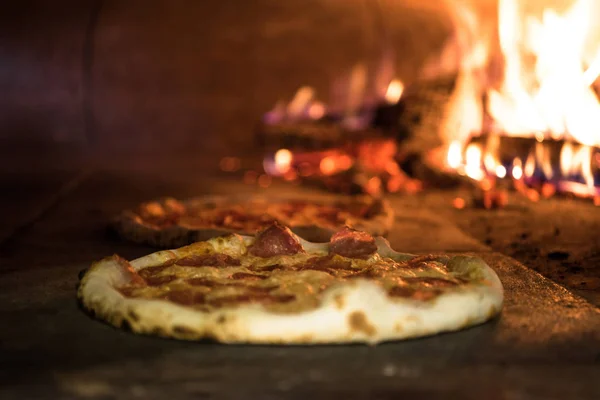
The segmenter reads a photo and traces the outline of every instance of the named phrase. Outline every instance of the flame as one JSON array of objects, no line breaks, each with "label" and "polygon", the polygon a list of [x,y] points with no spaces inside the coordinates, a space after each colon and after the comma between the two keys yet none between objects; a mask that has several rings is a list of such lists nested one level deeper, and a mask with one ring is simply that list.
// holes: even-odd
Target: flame
[{"label": "flame", "polygon": [[[591,86],[600,74],[600,50],[597,45],[590,65],[586,69],[583,62],[588,57],[586,46],[594,17],[593,0],[575,0],[571,7],[561,12],[550,8],[544,8],[541,17],[529,16],[516,0],[499,0],[499,33],[500,45],[504,58],[504,78],[498,90],[489,90],[487,107],[498,128],[506,134],[520,136],[546,132],[553,138],[570,137],[583,144],[592,145],[600,144],[600,103]],[[550,172],[546,167],[544,174]]]},{"label": "flame", "polygon": [[455,141],[450,144],[447,155],[447,165],[453,169],[457,169],[461,165],[462,161],[462,153],[461,144],[459,141]]},{"label": "flame", "polygon": [[315,93],[314,88],[307,86],[299,88],[292,100],[287,106],[287,116],[293,119],[298,118],[302,115],[309,106],[314,97]]},{"label": "flame", "polygon": [[336,164],[334,158],[330,156],[327,156],[322,159],[319,165],[320,170],[323,175],[331,175],[335,172],[336,168]]},{"label": "flame", "polygon": [[475,144],[471,144],[466,148],[465,157],[465,171],[466,175],[475,180],[479,180],[483,179],[484,175],[483,171],[481,167],[482,155],[481,147]]},{"label": "flame", "polygon": [[388,86],[385,96],[386,102],[390,104],[397,104],[400,99],[402,95],[404,90],[404,86],[402,82],[397,79],[393,79]]},{"label": "flame", "polygon": [[594,177],[592,171],[592,148],[584,145],[576,149],[574,145],[567,143],[561,148],[560,159],[560,168],[563,176],[568,177],[575,175],[580,175],[588,187],[593,188],[594,186]]},{"label": "flame", "polygon": [[506,168],[502,165],[497,165],[495,169],[496,176],[501,179],[506,177],[507,172]]},{"label": "flame", "polygon": [[[454,92],[441,129],[442,138],[448,143],[445,165],[462,175],[466,175],[477,181],[480,186],[488,179],[495,180],[511,176],[518,190],[533,200],[539,199],[540,189],[544,198],[563,190],[595,196],[600,189],[595,189],[593,172],[600,167],[594,146],[600,146],[600,92],[596,93],[600,88],[600,32],[595,21],[600,12],[600,0],[572,0],[561,2],[542,1],[525,3],[517,0],[498,0],[498,44],[494,47],[486,30],[485,18],[478,18],[475,5],[465,1],[449,2],[450,14],[455,25],[453,43],[460,57],[457,61],[458,75]],[[503,146],[520,146],[528,142],[501,142],[501,136],[515,136],[536,139],[525,158],[514,158],[511,166],[499,158],[508,156]],[[559,161],[552,152],[558,140],[565,143],[560,150]],[[485,132],[487,140],[470,140],[474,136]],[[538,189],[527,189],[527,185],[535,185]]]},{"label": "flame", "polygon": [[293,156],[289,150],[285,149],[279,149],[275,154],[274,159],[277,170],[281,173],[286,173],[290,169]]},{"label": "flame", "polygon": [[520,159],[516,158],[513,162],[512,171],[512,175],[514,179],[519,180],[523,177],[523,173],[522,164]]},{"label": "flame", "polygon": [[280,149],[272,156],[268,156],[263,159],[263,168],[266,173],[270,175],[277,176],[284,175],[291,171],[292,167],[293,156],[291,152],[287,149]]},{"label": "flame", "polygon": [[326,109],[325,105],[321,102],[315,101],[309,106],[308,111],[308,116],[312,119],[319,119],[321,118],[325,115]]}]

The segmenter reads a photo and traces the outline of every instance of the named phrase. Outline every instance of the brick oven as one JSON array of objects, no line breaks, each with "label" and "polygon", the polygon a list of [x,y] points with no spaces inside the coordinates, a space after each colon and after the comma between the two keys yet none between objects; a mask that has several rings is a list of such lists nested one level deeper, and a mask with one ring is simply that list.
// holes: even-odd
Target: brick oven
[{"label": "brick oven", "polygon": [[[0,393],[8,398],[162,398],[166,397],[247,398],[381,398],[409,396],[420,398],[599,398],[598,365],[600,358],[600,174],[600,28],[595,26],[600,7],[598,0],[434,0],[329,0],[244,2],[64,0],[52,3],[34,0],[5,5],[0,30],[0,152],[3,222],[0,226],[0,298],[2,358]],[[236,193],[347,196],[357,193],[386,197],[397,212],[395,226],[388,239],[396,249],[416,253],[468,253],[482,256],[498,274],[505,288],[505,306],[501,316],[490,323],[459,332],[372,347],[348,346],[226,346],[208,342],[182,342],[132,335],[92,321],[77,305],[75,291],[79,272],[95,260],[114,253],[137,258],[153,249],[121,241],[107,227],[113,215],[148,199]]]}]

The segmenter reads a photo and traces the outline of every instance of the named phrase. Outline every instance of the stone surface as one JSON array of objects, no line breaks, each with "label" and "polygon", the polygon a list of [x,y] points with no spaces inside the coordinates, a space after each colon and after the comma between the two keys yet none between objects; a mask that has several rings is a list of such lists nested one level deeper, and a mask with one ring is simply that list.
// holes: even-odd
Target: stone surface
[{"label": "stone surface", "polygon": [[264,398],[307,396],[365,398],[410,395],[422,398],[449,396],[473,397],[493,394],[499,398],[595,398],[600,392],[594,377],[599,373],[600,313],[591,305],[510,259],[495,253],[481,254],[499,274],[506,290],[505,307],[501,317],[489,323],[460,332],[377,346],[226,346],[207,342],[192,343],[138,336],[117,330],[92,319],[79,309],[74,297],[77,274],[84,264],[59,265],[40,271],[22,269],[3,275],[0,298],[0,313],[5,324],[0,334],[3,345],[2,386],[0,393],[6,396],[51,398],[74,396],[97,398],[119,394],[125,397],[161,398],[165,396],[213,396],[227,398],[252,395]]},{"label": "stone surface", "polygon": [[[393,247],[407,251],[477,251],[498,273],[505,287],[506,299],[502,315],[489,323],[459,332],[376,346],[227,346],[206,342],[183,342],[135,335],[112,328],[91,318],[78,307],[75,296],[78,273],[93,260],[116,252],[130,258],[150,252],[150,248],[126,244],[105,233],[107,219],[120,209],[166,193],[184,197],[209,192],[232,193],[251,193],[256,187],[242,184],[236,178],[192,179],[165,172],[126,173],[106,170],[92,174],[38,222],[18,234],[1,254],[0,304],[2,360],[0,364],[0,397],[43,398],[89,397],[160,398],[167,396],[225,398],[303,398],[307,397],[384,398],[404,395],[419,398],[477,397],[562,399],[567,398],[598,398],[600,391],[596,378],[600,372],[600,311],[592,305],[508,257],[492,252],[460,231],[435,207],[421,199],[417,208],[413,203],[419,197],[400,197],[392,199],[399,214],[395,231],[389,236]],[[311,194],[312,190],[275,185],[269,190],[275,194],[291,190]],[[431,233],[424,238],[418,232],[418,225],[429,227]]]}]

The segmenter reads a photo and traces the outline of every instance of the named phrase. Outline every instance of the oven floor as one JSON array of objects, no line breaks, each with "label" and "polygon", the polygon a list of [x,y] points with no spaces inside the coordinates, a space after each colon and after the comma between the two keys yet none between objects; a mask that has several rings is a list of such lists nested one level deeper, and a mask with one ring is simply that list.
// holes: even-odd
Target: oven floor
[{"label": "oven floor", "polygon": [[[130,335],[93,320],[80,310],[74,297],[78,272],[94,260],[116,252],[130,259],[153,250],[147,247],[125,244],[106,232],[106,222],[114,213],[147,199],[168,194],[184,197],[214,192],[228,193],[254,190],[232,178],[192,179],[197,173],[184,174],[105,170],[71,173],[57,171],[49,181],[45,172],[31,174],[12,181],[13,189],[0,201],[9,215],[1,231],[3,236],[0,252],[0,301],[2,357],[0,397],[44,398],[77,397],[102,398],[118,395],[127,398],[203,397],[292,398],[379,398],[402,394],[416,398],[478,397],[563,399],[567,398],[600,398],[600,311],[594,305],[495,249],[515,247],[514,252],[503,251],[518,258],[519,250],[544,239],[522,221],[534,208],[518,203],[502,211],[453,210],[450,203],[454,194],[433,192],[415,197],[398,196],[391,199],[398,212],[396,227],[389,238],[395,249],[411,252],[473,252],[484,258],[498,272],[507,293],[503,314],[494,321],[464,331],[415,340],[372,346],[226,346],[207,342],[193,343]],[[573,256],[577,238],[560,226],[555,245]],[[297,187],[273,185],[268,191],[307,191]],[[540,249],[539,260],[532,259],[532,266],[548,261],[549,253]],[[525,228],[529,235],[511,245],[515,235],[521,238]],[[502,233],[494,233],[495,222]]]}]

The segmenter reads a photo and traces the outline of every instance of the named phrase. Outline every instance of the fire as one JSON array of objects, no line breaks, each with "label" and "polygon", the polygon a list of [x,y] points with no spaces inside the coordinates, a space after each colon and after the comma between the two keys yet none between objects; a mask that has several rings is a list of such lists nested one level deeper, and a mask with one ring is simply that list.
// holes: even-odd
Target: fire
[{"label": "fire", "polygon": [[479,146],[472,144],[467,147],[465,155],[466,163],[465,167],[465,171],[466,175],[475,180],[479,180],[483,179],[484,175],[481,165],[482,154],[481,149]]},{"label": "fire", "polygon": [[448,151],[447,158],[447,164],[450,168],[457,169],[461,165],[462,161],[462,157],[461,153],[462,151],[461,146],[461,142],[455,141],[450,144]]},{"label": "fire", "polygon": [[[503,81],[499,90],[489,89],[487,109],[497,125],[497,129],[511,135],[530,135],[536,132],[545,132],[554,138],[572,138],[581,143],[589,145],[600,145],[600,103],[591,86],[598,77],[600,70],[600,49],[596,47],[592,63],[589,67],[585,68],[586,42],[594,16],[592,0],[576,0],[569,9],[560,12],[550,8],[545,8],[540,19],[527,15],[515,0],[499,0],[499,30],[500,46],[505,60]],[[528,63],[528,59],[535,60]]]},{"label": "fire", "polygon": [[520,181],[523,176],[523,172],[521,160],[517,158],[517,159],[514,160],[512,168],[512,175],[514,179],[518,181],[519,179]]},{"label": "fire", "polygon": [[[454,40],[458,45],[460,58],[457,62],[458,72],[456,87],[441,135],[447,142],[446,166],[481,183],[487,177],[502,179],[509,177],[526,193],[525,185],[536,188],[546,197],[557,191],[566,191],[595,196],[598,191],[595,187],[594,174],[598,167],[595,157],[600,146],[600,93],[595,92],[600,86],[600,28],[596,28],[595,18],[600,14],[600,1],[588,0],[521,2],[517,0],[498,0],[497,44],[492,43],[485,24],[473,7],[467,7],[465,2],[451,3],[454,8],[450,14],[456,26]],[[519,142],[520,149],[501,152],[501,138],[530,138],[532,142]],[[487,140],[472,141],[475,136],[483,135]],[[538,197],[528,192],[530,198]]]},{"label": "fire", "polygon": [[321,102],[316,101],[308,107],[308,115],[311,119],[315,119],[316,120],[321,118],[325,115],[326,111],[325,105]]},{"label": "fire", "polygon": [[320,162],[320,170],[322,174],[327,175],[332,175],[336,170],[336,166],[334,158],[330,156],[328,156],[323,158]]},{"label": "fire", "polygon": [[560,156],[560,168],[563,175],[567,177],[580,173],[586,185],[592,189],[594,186],[594,177],[591,170],[592,160],[592,149],[588,146],[583,145],[578,148],[571,144],[567,143],[562,148]]},{"label": "fire", "polygon": [[281,149],[276,152],[274,157],[275,163],[279,170],[283,173],[287,172],[290,168],[291,163],[293,158],[292,154],[289,150],[285,149]]},{"label": "fire", "polygon": [[496,176],[501,179],[506,177],[507,172],[506,168],[502,165],[498,165],[495,169]]},{"label": "fire", "polygon": [[397,104],[400,99],[402,95],[404,90],[404,86],[402,82],[397,79],[393,79],[388,86],[385,96],[386,102],[390,104]]},{"label": "fire", "polygon": [[279,149],[272,157],[268,157],[263,160],[263,168],[269,175],[278,176],[286,175],[291,170],[293,158],[293,154],[287,149]]},{"label": "fire", "polygon": [[284,121],[291,122],[305,120],[317,120],[323,117],[327,112],[327,108],[324,103],[316,100],[316,94],[315,89],[309,86],[303,86],[298,89],[289,103],[282,101],[278,101],[273,108],[273,109],[266,113],[263,118],[265,123],[272,124],[280,123]]}]

